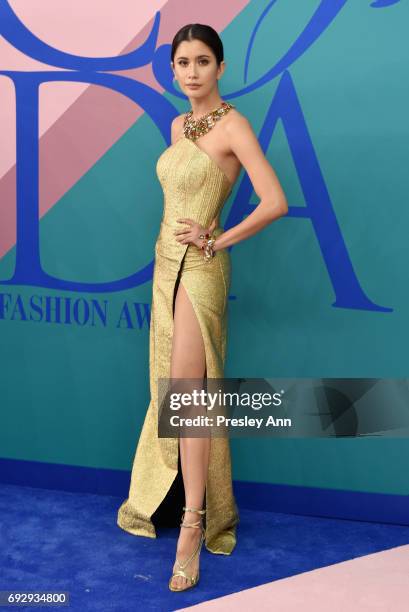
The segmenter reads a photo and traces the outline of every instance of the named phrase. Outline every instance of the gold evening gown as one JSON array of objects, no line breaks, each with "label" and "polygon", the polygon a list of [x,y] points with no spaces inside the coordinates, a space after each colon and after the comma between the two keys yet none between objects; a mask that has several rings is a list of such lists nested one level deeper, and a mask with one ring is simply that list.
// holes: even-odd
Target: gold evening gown
[{"label": "gold evening gown", "polygon": [[[179,438],[158,438],[158,378],[170,378],[170,368],[173,326],[174,300],[178,282],[183,283],[199,322],[205,346],[207,378],[223,378],[226,349],[227,327],[227,308],[231,267],[228,249],[219,249],[209,263],[204,261],[202,251],[192,244],[182,244],[177,241],[173,232],[183,226],[177,218],[191,218],[207,229],[216,218],[216,228],[213,233],[216,237],[223,231],[219,224],[219,217],[224,204],[232,189],[230,181],[214,160],[191,139],[183,136],[162,153],[157,161],[156,170],[164,195],[164,210],[155,248],[155,263],[153,275],[149,357],[151,398],[135,454],[128,497],[119,508],[117,525],[131,534],[156,538],[156,532],[152,517],[168,494],[180,469]],[[239,518],[232,488],[230,445],[228,437],[212,437],[205,497],[206,511],[206,549],[217,554],[230,554],[236,545],[236,528]]]}]

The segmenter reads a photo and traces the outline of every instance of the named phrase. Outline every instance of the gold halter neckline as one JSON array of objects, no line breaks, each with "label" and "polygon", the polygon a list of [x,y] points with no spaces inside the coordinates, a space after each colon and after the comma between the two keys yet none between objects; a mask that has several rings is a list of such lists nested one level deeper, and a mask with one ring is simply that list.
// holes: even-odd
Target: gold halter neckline
[{"label": "gold halter neckline", "polygon": [[193,111],[192,109],[185,115],[183,129],[185,137],[194,141],[210,131],[214,127],[215,123],[219,120],[233,108],[236,108],[233,104],[223,101],[221,105],[215,109],[208,112],[196,120],[192,119]]}]

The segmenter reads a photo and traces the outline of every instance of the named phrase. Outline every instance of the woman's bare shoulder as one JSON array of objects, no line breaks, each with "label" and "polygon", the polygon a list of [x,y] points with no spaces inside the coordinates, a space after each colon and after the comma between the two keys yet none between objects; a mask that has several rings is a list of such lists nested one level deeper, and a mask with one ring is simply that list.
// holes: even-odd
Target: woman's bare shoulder
[{"label": "woman's bare shoulder", "polygon": [[227,113],[226,118],[225,125],[227,129],[232,128],[230,127],[236,128],[244,125],[249,126],[251,125],[249,121],[246,116],[239,111],[234,107]]},{"label": "woman's bare shoulder", "polygon": [[172,143],[179,139],[180,138],[182,133],[183,133],[183,126],[185,115],[185,113],[182,113],[174,118],[171,125],[171,131]]}]

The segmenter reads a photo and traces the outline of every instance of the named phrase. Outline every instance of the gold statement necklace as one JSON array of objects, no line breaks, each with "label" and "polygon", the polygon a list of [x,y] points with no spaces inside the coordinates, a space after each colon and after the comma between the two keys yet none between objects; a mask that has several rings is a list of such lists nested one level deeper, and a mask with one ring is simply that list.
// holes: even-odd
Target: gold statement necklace
[{"label": "gold statement necklace", "polygon": [[193,110],[190,111],[185,115],[183,128],[185,137],[194,141],[210,131],[214,127],[215,123],[219,120],[233,108],[236,108],[233,104],[223,101],[220,107],[210,111],[196,120],[192,119]]}]

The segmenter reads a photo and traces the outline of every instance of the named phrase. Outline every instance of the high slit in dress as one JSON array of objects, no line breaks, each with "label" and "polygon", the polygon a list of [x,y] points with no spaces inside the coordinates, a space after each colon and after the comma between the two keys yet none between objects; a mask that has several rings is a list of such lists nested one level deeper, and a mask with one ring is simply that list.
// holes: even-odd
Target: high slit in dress
[{"label": "high slit in dress", "polygon": [[[175,293],[179,282],[183,284],[198,320],[203,338],[206,357],[206,378],[223,378],[226,350],[227,328],[227,310],[231,273],[230,255],[227,249],[218,250],[209,263],[204,261],[202,251],[192,244],[182,244],[175,239],[174,231],[183,227],[177,218],[190,218],[207,228],[216,218],[216,228],[213,233],[216,237],[223,231],[219,224],[219,216],[232,188],[230,181],[213,159],[193,141],[183,136],[162,153],[157,161],[156,170],[164,195],[163,215],[155,247],[155,263],[153,275],[149,349],[150,387],[151,398],[141,432],[133,464],[129,494],[118,510],[117,525],[131,534],[156,538],[156,530],[151,516],[159,510],[165,499],[168,503],[176,476],[180,477],[179,438],[158,438],[158,378],[170,378],[170,371]],[[217,554],[230,554],[236,545],[236,528],[239,518],[232,487],[230,444],[228,437],[211,438],[209,465],[205,494],[206,514],[206,549]]]}]

